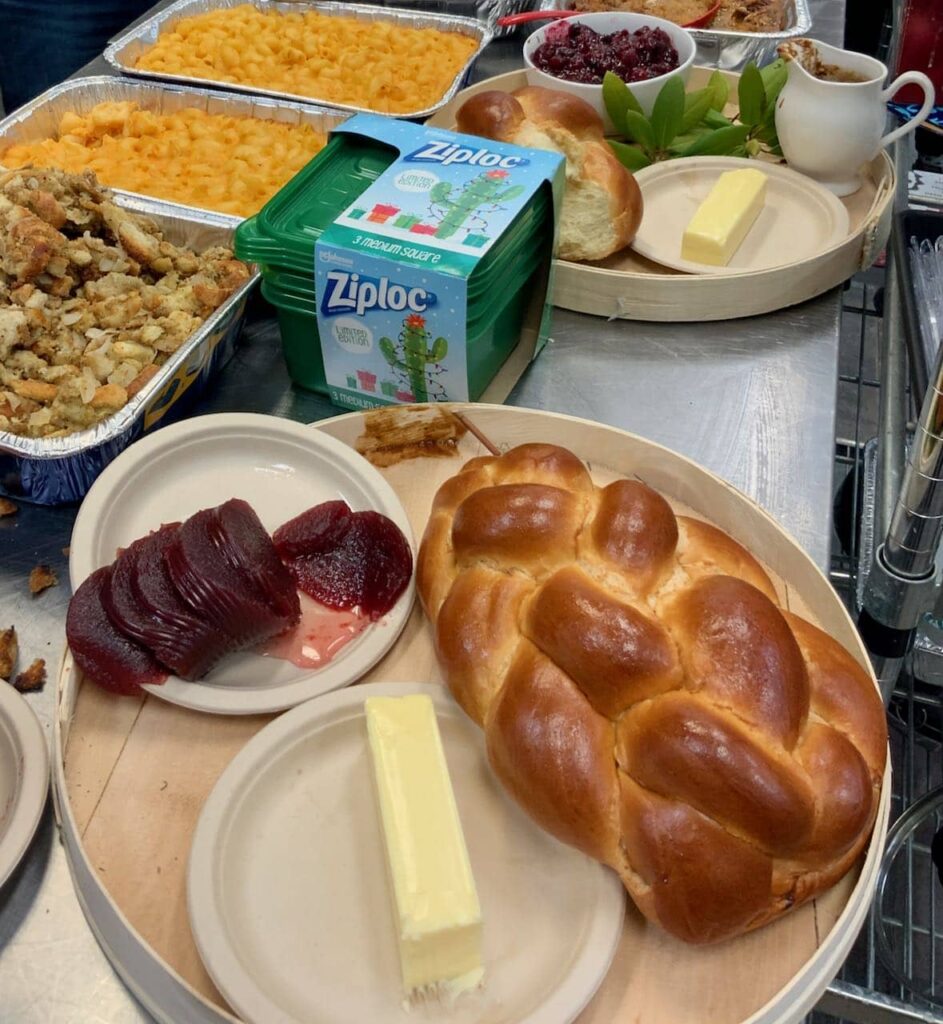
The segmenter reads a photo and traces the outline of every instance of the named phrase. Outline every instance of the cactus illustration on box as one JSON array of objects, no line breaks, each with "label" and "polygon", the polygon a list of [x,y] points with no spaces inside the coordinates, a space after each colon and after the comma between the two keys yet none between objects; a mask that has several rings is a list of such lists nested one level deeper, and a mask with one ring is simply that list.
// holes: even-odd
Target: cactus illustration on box
[{"label": "cactus illustration on box", "polygon": [[524,192],[523,186],[516,185],[505,188],[504,181],[509,172],[502,170],[490,170],[471,180],[453,196],[453,185],[441,180],[429,192],[431,206],[445,210],[435,236],[444,239],[452,236],[468,220],[472,218],[484,222],[479,213],[485,206],[495,211],[500,203],[515,198]]},{"label": "cactus illustration on box", "polygon": [[427,377],[427,365],[440,363],[448,353],[448,341],[440,336],[430,345],[430,336],[425,326],[426,320],[418,314],[411,314],[404,319],[397,346],[390,338],[384,337],[379,340],[380,351],[391,367],[404,375],[417,402],[429,401],[429,393]]}]

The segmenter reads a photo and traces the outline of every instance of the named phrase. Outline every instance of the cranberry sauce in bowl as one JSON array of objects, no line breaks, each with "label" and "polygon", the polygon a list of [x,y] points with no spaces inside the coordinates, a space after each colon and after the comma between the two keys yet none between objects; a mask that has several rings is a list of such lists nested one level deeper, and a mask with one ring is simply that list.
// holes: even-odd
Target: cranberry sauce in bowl
[{"label": "cranberry sauce in bowl", "polygon": [[566,19],[549,26],[544,42],[531,54],[531,60],[537,68],[553,77],[584,84],[601,84],[606,72],[611,71],[627,83],[643,81],[666,74],[680,66],[678,52],[668,34],[659,27],[642,26],[634,31],[625,29],[603,34],[586,24]]},{"label": "cranberry sauce in bowl", "polygon": [[644,113],[650,115],[658,93],[669,78],[678,77],[685,83],[696,55],[695,38],[683,28],[667,20],[627,11],[583,13],[545,25],[530,35],[524,42],[523,53],[528,84],[580,96],[600,114],[607,132],[614,131],[602,98],[602,82],[606,71],[612,71],[628,84]]}]

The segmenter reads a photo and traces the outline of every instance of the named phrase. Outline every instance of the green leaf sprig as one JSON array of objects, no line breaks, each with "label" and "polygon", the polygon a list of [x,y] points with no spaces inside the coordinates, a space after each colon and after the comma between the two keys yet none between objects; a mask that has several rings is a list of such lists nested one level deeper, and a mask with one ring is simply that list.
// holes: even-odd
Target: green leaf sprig
[{"label": "green leaf sprig", "polygon": [[609,143],[618,159],[632,172],[658,161],[700,155],[729,155],[755,157],[763,153],[781,156],[775,125],[775,104],[787,75],[785,62],[780,59],[761,69],[750,62],[740,76],[738,88],[738,113],[732,120],[723,114],[729,98],[728,82],[720,72],[714,71],[705,87],[687,94],[680,77],[670,78],[658,93],[650,117],[646,117],[630,87],[612,72],[607,72],[602,83],[603,100],[617,133],[624,141],[610,138]]}]

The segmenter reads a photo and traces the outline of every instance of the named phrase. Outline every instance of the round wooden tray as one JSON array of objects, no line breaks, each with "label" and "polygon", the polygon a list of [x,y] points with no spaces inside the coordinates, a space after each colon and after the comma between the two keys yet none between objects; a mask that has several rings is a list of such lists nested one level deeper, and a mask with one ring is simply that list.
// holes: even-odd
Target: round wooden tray
[{"label": "round wooden tray", "polygon": [[[172,1024],[219,1024],[236,1020],[203,969],[190,932],[186,910],[185,873],[191,838],[202,805],[225,766],[269,718],[214,716],[188,710],[149,696],[118,699],[81,680],[67,655],[62,666],[55,736],[54,790],[62,835],[81,904],[103,948],[135,995],[158,1020]],[[716,947],[688,947],[647,923],[629,903],[621,945],[602,987],[578,1019],[581,1024],[748,1024],[795,1024],[812,1007],[847,955],[870,906],[887,828],[890,789],[887,776],[875,831],[863,862],[828,893],[764,929]],[[719,478],[674,452],[614,428],[540,411],[478,405],[465,407],[475,424],[503,448],[527,441],[564,443],[586,461],[600,484],[619,476],[636,476],[658,488],[677,508],[709,520],[728,531],[764,562],[786,606],[824,627],[868,667],[867,653],[836,593],[805,552],[762,509]],[[403,502],[417,537],[422,534],[434,491],[468,459],[484,451],[468,433],[459,441],[459,458],[408,460],[382,471]],[[418,604],[396,646],[365,679],[374,681],[441,682],[428,627]],[[353,446],[363,430],[364,414],[354,413],[323,421],[315,427]]]},{"label": "round wooden tray", "polygon": [[[868,166],[863,187],[857,193],[842,200],[849,213],[849,233],[845,239],[815,257],[770,270],[697,275],[670,270],[628,249],[593,264],[556,260],[553,301],[560,308],[611,318],[674,322],[695,322],[747,317],[791,306],[826,292],[872,264],[886,244],[890,231],[895,179],[893,164],[883,150]],[[502,74],[463,90],[427,123],[454,130],[457,109],[472,95],[487,90],[513,91],[528,84],[524,70]],[[703,88],[714,68],[692,67],[688,88]],[[739,76],[732,72],[721,72],[728,80],[734,97]],[[726,112],[736,112],[736,102]]]}]

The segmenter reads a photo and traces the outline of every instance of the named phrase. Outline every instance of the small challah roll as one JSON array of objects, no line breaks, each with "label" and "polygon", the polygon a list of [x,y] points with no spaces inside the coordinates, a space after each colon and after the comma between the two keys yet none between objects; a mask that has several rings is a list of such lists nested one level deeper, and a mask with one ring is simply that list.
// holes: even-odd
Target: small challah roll
[{"label": "small challah roll", "polygon": [[557,255],[565,260],[599,260],[626,247],[635,237],[642,216],[642,197],[634,178],[618,160],[605,141],[602,120],[589,104],[572,94],[536,87],[525,87],[512,94],[496,91],[485,91],[470,98],[457,112],[457,128],[461,132],[527,147],[556,151],[566,156],[566,186],[559,228]]}]

